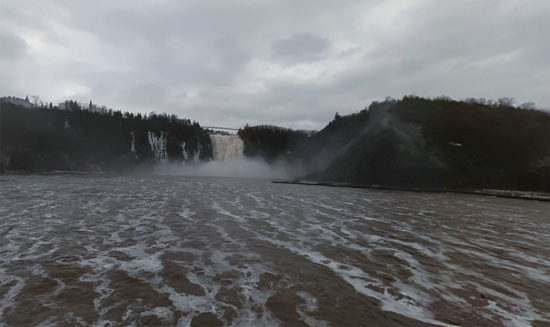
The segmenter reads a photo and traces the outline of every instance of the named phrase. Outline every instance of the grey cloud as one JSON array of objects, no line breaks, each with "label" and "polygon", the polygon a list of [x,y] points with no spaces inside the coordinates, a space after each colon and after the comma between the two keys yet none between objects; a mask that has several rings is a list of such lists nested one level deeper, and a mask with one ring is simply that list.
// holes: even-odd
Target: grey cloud
[{"label": "grey cloud", "polygon": [[15,61],[22,59],[25,55],[27,50],[27,45],[25,41],[20,37],[16,35],[9,33],[4,33],[0,31],[0,59]]},{"label": "grey cloud", "polygon": [[129,104],[127,105],[148,107],[152,109],[161,101],[165,99],[167,95],[165,89],[157,85],[153,84],[141,84],[134,86],[120,90],[117,95],[117,100],[123,103]]},{"label": "grey cloud", "polygon": [[271,54],[274,59],[281,59],[286,61],[295,62],[307,61],[319,59],[329,50],[330,44],[326,39],[315,36],[309,33],[301,33],[295,34],[290,38],[276,41],[271,44]]},{"label": "grey cloud", "polygon": [[[453,2],[434,0],[387,1],[377,0],[353,1],[308,0],[224,1],[150,1],[72,1],[4,0],[0,5],[0,78],[1,90],[9,95],[39,94],[45,101],[61,101],[70,96],[114,108],[133,111],[156,111],[178,114],[203,123],[229,124],[234,127],[256,122],[298,127],[313,126],[322,127],[337,111],[343,114],[361,110],[373,100],[413,93],[423,96],[448,95],[455,98],[476,97],[496,98],[504,96],[514,97],[520,102],[534,101],[541,107],[550,107],[547,82],[550,78],[550,43],[544,34],[550,27],[550,2],[543,0],[468,0]],[[14,46],[4,47],[16,37]]]}]

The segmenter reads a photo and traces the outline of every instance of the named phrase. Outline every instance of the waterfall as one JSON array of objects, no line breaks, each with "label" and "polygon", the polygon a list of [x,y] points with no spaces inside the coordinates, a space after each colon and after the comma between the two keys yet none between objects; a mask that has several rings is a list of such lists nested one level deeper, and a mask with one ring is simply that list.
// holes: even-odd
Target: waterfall
[{"label": "waterfall", "polygon": [[136,152],[135,147],[135,133],[133,130],[130,134],[132,138],[131,143],[130,152],[136,153],[134,152]]},{"label": "waterfall", "polygon": [[196,144],[196,150],[191,150],[193,149],[192,144],[189,144],[184,141],[180,143],[178,143],[181,149],[183,157],[183,161],[186,162],[196,162],[196,163],[200,162],[201,149],[201,145],[199,141],[197,139]]},{"label": "waterfall", "polygon": [[237,135],[221,135],[211,134],[210,137],[212,144],[213,159],[217,161],[224,161],[232,159],[240,158],[243,156],[244,144],[240,137]]},{"label": "waterfall", "polygon": [[195,162],[199,162],[200,161],[201,147],[200,143],[198,141],[197,143],[197,148],[198,150],[194,153],[193,157],[193,161]]},{"label": "waterfall", "polygon": [[153,157],[156,161],[163,162],[167,161],[168,157],[166,150],[166,144],[167,146],[166,138],[166,134],[163,130],[158,137],[153,132],[149,131],[148,134],[148,142],[150,146],[153,153]]},{"label": "waterfall", "polygon": [[186,142],[181,142],[180,145],[181,148],[184,161],[187,161],[189,159],[188,156],[185,146],[186,146]]}]

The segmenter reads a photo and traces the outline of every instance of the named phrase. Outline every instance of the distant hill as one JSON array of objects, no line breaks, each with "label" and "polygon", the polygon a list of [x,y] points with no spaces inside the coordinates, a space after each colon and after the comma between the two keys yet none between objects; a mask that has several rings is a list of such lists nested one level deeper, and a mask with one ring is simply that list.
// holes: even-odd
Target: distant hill
[{"label": "distant hill", "polygon": [[550,191],[550,114],[543,111],[520,109],[506,105],[488,105],[475,102],[455,101],[448,99],[425,99],[408,95],[401,100],[391,100],[379,103],[375,102],[361,112],[347,116],[338,116],[295,153],[308,169],[301,177],[305,179],[344,182],[362,185],[374,185],[412,187],[494,188],[541,190]]}]

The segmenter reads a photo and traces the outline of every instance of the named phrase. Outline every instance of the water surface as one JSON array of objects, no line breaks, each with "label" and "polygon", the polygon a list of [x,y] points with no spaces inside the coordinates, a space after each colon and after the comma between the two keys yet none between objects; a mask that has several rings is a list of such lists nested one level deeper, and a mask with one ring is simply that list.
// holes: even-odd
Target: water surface
[{"label": "water surface", "polygon": [[541,326],[550,324],[550,232],[549,203],[458,194],[434,194],[274,184],[266,180],[144,176],[63,175],[59,176],[0,176],[0,326],[136,326],[140,325],[215,326],[278,326],[429,326],[433,325],[492,326]]}]

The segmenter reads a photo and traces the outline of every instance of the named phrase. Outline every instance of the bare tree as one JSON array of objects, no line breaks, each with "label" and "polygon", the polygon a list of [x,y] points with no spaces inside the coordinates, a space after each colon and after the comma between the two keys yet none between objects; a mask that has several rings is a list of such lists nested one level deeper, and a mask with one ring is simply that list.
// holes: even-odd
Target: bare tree
[{"label": "bare tree", "polygon": [[38,102],[40,98],[40,96],[36,95],[32,95],[31,98],[33,99],[33,103],[36,107],[38,104]]},{"label": "bare tree", "polygon": [[523,109],[536,109],[536,104],[533,102],[526,102],[522,104],[518,107],[520,108]]},{"label": "bare tree", "polygon": [[499,98],[498,101],[499,106],[508,106],[510,107],[514,105],[515,99],[510,97],[501,97],[503,98]]}]

